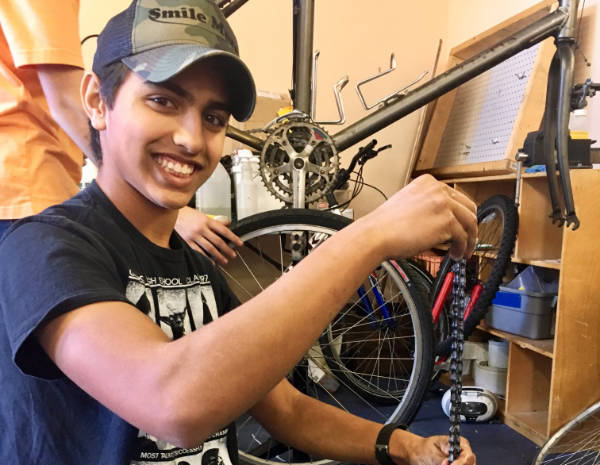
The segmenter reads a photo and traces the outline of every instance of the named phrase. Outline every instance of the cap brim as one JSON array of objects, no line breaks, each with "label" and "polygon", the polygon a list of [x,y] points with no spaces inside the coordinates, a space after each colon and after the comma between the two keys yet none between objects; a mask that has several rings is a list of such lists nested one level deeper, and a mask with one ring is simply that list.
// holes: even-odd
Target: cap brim
[{"label": "cap brim", "polygon": [[156,83],[163,82],[173,77],[195,62],[211,57],[219,57],[227,67],[227,81],[229,85],[228,90],[231,96],[232,114],[238,121],[246,121],[252,115],[256,101],[256,89],[251,73],[245,64],[234,54],[225,51],[193,44],[176,44],[156,48],[123,58],[122,61],[126,66],[145,80]]}]

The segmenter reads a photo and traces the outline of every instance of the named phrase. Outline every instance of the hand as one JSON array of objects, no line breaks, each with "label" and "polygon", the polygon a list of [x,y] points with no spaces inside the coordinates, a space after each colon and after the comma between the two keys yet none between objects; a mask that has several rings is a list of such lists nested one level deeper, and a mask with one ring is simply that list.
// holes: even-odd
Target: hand
[{"label": "hand", "polygon": [[366,224],[372,238],[383,246],[382,254],[387,258],[401,258],[410,257],[439,244],[450,243],[450,255],[456,259],[470,256],[473,252],[477,237],[477,227],[476,206],[468,197],[429,175],[423,175],[413,181],[368,215],[359,220]]},{"label": "hand", "polygon": [[183,207],[179,212],[175,228],[176,230],[192,248],[203,254],[211,257],[217,264],[224,265],[228,263],[228,259],[236,258],[236,252],[228,245],[227,241],[234,245],[240,246],[244,243],[227,227],[229,220],[224,222],[212,218],[190,207]]},{"label": "hand", "polygon": [[[408,461],[404,462],[400,459],[393,458],[398,464],[405,463],[412,465],[449,465],[449,441],[447,436],[434,436],[426,438],[420,437],[412,434],[411,441],[404,447],[407,449]],[[461,454],[457,457],[451,465],[476,465],[476,460],[475,456],[472,451],[469,443],[467,439],[460,437]],[[398,435],[394,435],[392,440],[398,439]],[[393,451],[391,443],[390,450]]]}]

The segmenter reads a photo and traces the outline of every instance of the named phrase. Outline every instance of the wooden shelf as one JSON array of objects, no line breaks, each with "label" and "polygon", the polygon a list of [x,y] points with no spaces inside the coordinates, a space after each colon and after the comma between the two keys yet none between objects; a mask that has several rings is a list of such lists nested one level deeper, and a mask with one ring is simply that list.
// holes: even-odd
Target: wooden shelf
[{"label": "wooden shelf", "polygon": [[516,257],[512,257],[511,260],[513,263],[517,263],[537,266],[547,268],[553,269],[560,270],[561,266],[561,259],[549,259],[545,260],[537,259],[532,259]]},{"label": "wooden shelf", "polygon": [[553,358],[554,350],[554,339],[542,339],[536,340],[505,332],[488,326],[484,324],[479,324],[477,328],[492,335],[509,341],[525,349],[527,349],[549,358]]},{"label": "wooden shelf", "polygon": [[548,411],[538,411],[534,412],[505,412],[504,417],[504,423],[524,436],[541,446],[546,440],[546,432],[548,424]]},{"label": "wooden shelf", "polygon": [[[484,181],[516,181],[516,172],[514,173],[495,175],[489,175],[466,177],[461,178],[459,177],[455,178],[443,179],[441,181],[448,184],[458,183],[456,184],[465,183],[474,183]],[[546,178],[546,172],[540,172],[530,173],[523,171],[527,168],[523,168],[521,173],[521,177],[525,179],[538,178]],[[561,174],[557,171],[557,177]]]},{"label": "wooden shelf", "polygon": [[[515,154],[529,131],[537,129],[543,109],[548,67],[544,64],[530,88],[537,93],[534,97],[526,91],[529,98],[514,122],[514,134],[502,159],[481,163],[461,164],[463,160],[455,152],[453,160],[444,153],[438,158],[438,152],[454,106],[458,106],[455,91],[438,98],[416,168],[416,172],[429,172],[479,205],[493,195],[504,195],[517,201],[519,221],[517,236],[512,262],[560,272],[553,339],[533,340],[481,325],[472,337],[486,341],[491,335],[510,341],[504,419],[505,423],[534,442],[540,445],[575,415],[599,399],[597,382],[600,371],[600,314],[598,307],[600,296],[600,249],[597,245],[600,222],[597,200],[600,196],[600,169],[572,169],[570,174],[575,210],[582,225],[576,230],[553,224],[549,216],[552,208],[548,192],[547,172],[522,173],[517,199]],[[472,56],[487,40],[487,32],[452,50],[448,62],[450,67]],[[541,14],[551,6],[549,0],[533,6],[518,21],[534,13]],[[541,61],[550,62],[555,47],[551,46],[540,53]],[[596,21],[598,13],[588,8],[587,18]],[[593,42],[591,37],[582,36],[582,40]],[[472,136],[466,131],[465,141]],[[454,129],[455,135],[465,131]],[[476,116],[477,108],[471,111]]]}]

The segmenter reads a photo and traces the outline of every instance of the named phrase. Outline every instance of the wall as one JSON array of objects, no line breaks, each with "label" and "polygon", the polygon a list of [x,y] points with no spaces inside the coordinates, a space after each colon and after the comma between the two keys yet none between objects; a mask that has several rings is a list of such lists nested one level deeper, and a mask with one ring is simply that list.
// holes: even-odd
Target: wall
[{"label": "wall", "polygon": [[[419,2],[399,2],[395,0],[379,0],[374,7],[369,1],[317,0],[314,45],[320,52],[318,79],[317,119],[333,120],[338,118],[331,88],[344,75],[348,74],[351,80],[342,93],[348,122],[353,122],[368,113],[362,108],[354,88],[357,82],[389,67],[391,53],[395,52],[399,68],[381,82],[372,83],[365,87],[367,101],[371,102],[400,88],[427,69],[431,69],[437,48],[438,38],[446,36],[446,0],[427,0]],[[291,87],[292,14],[292,0],[252,0],[231,16],[230,21],[238,39],[242,57],[253,72],[259,90],[284,93]],[[375,135],[381,145],[392,144],[394,149],[383,152],[365,168],[365,181],[376,185],[389,195],[396,191],[403,185],[420,113],[416,112]],[[108,18],[126,6],[128,0],[81,0],[81,36],[99,32]],[[366,187],[354,206],[360,215],[381,203],[382,197]],[[84,45],[85,64],[90,65],[95,47],[95,38]],[[342,157],[344,166],[359,147],[351,147]],[[333,134],[340,128],[329,125],[326,130]],[[417,39],[420,43],[416,46],[411,46]],[[435,9],[439,14],[431,15]]]},{"label": "wall", "polygon": [[[448,0],[448,50],[453,47],[482,32],[500,22],[536,4],[538,0],[504,0],[500,1],[462,0]],[[582,83],[589,77],[595,82],[600,82],[600,41],[596,40],[596,31],[600,31],[600,0],[579,0],[580,8],[584,4],[585,8],[578,22],[580,30],[578,39],[581,45],[580,50],[576,52],[575,83]],[[600,141],[600,94],[592,99],[588,99],[588,105],[584,111],[585,115],[578,118],[577,126],[581,129],[589,131],[591,139]],[[592,64],[587,66],[583,57]],[[595,146],[600,148],[600,143],[596,142]],[[448,54],[447,50],[444,56]]]},{"label": "wall", "polygon": [[[396,0],[379,0],[375,3],[364,0],[316,0],[314,48],[321,51],[318,66],[317,120],[338,119],[332,87],[342,76],[349,75],[350,81],[342,93],[348,122],[353,122],[367,114],[361,105],[354,89],[355,83],[389,67],[391,52],[396,54],[398,68],[383,79],[365,86],[367,102],[372,102],[409,83],[425,70],[431,70],[440,38],[445,42],[441,56],[441,70],[451,48],[534,4],[536,0],[423,0],[419,2],[400,2]],[[258,89],[271,92],[286,93],[291,86],[291,69],[292,31],[291,0],[252,0],[231,16],[230,21],[238,38],[242,57],[253,72]],[[379,187],[389,196],[404,185],[420,114],[420,110],[374,135],[381,145],[392,144],[392,148],[367,164],[364,173],[365,181]],[[81,36],[99,32],[108,18],[128,5],[129,0],[81,0]],[[383,199],[378,193],[366,187],[353,206],[359,216],[376,207]],[[88,67],[96,45],[94,38],[84,45],[84,57]],[[589,60],[600,55],[592,39],[585,50]],[[351,147],[342,156],[342,166],[346,166],[358,147]],[[598,25],[597,15],[585,21],[592,32]],[[587,0],[586,5],[596,8],[600,0]],[[339,130],[340,126],[326,126],[331,135]],[[597,112],[600,97],[596,97],[591,113]],[[597,82],[600,78],[596,63],[593,74]]]}]

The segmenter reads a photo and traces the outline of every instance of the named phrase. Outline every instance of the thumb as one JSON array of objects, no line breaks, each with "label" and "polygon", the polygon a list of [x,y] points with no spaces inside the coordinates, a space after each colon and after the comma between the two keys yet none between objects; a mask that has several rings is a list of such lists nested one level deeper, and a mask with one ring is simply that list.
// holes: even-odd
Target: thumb
[{"label": "thumb", "polygon": [[449,455],[450,449],[449,439],[446,436],[438,441],[438,446],[441,451],[446,455]]}]

